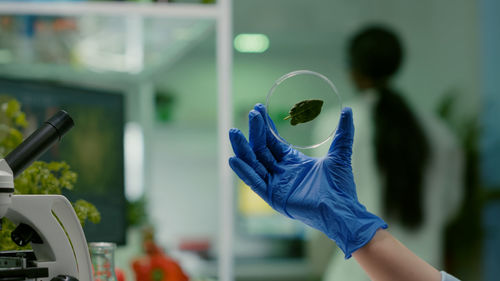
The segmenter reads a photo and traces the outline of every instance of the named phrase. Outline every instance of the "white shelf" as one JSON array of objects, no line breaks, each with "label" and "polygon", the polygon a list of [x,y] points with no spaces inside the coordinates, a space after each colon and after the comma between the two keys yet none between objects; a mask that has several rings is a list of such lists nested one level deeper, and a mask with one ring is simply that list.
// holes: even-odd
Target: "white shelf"
[{"label": "white shelf", "polygon": [[145,3],[123,2],[0,2],[0,14],[9,15],[41,15],[64,16],[80,16],[87,15],[118,16],[137,15],[153,17],[190,18],[203,19],[216,19],[219,14],[219,8],[218,4],[193,4],[171,3]]}]

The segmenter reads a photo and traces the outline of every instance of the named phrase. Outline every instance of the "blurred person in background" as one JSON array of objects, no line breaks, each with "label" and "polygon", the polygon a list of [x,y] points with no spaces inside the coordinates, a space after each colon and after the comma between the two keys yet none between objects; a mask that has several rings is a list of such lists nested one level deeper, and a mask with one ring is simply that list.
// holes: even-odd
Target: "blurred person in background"
[{"label": "blurred person in background", "polygon": [[[448,129],[429,113],[422,114],[413,109],[400,92],[393,87],[391,83],[402,63],[404,55],[403,47],[397,35],[388,28],[381,26],[370,26],[353,36],[348,45],[348,59],[352,80],[360,94],[352,104],[353,111],[357,113],[354,119],[357,136],[354,141],[353,150],[353,170],[360,202],[376,215],[384,217],[391,227],[391,233],[406,246],[424,260],[437,267],[443,267],[443,231],[446,223],[457,210],[461,199],[462,189],[461,175],[462,167],[462,154],[456,141]],[[359,265],[351,259],[346,261],[341,252],[335,252],[324,274],[324,280],[369,280]]]}]

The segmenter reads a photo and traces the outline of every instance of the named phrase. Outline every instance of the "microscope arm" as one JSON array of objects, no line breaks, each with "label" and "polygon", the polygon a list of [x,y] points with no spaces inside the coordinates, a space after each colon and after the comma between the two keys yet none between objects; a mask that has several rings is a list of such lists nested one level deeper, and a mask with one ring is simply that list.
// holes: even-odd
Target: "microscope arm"
[{"label": "microscope arm", "polygon": [[21,223],[28,225],[35,230],[37,234],[41,237],[42,243],[31,243],[37,259],[37,264],[41,267],[48,267],[51,278],[57,275],[67,275],[75,277],[79,280],[92,280],[92,271],[89,253],[85,237],[82,228],[71,204],[64,196],[58,195],[13,195],[11,206],[7,212],[6,217],[17,225]]}]

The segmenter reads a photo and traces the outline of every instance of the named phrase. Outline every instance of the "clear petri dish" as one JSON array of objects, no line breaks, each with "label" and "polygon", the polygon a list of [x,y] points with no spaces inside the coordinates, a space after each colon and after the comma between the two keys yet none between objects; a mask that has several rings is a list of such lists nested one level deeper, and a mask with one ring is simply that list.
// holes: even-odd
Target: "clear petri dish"
[{"label": "clear petri dish", "polygon": [[[275,81],[268,94],[266,100],[266,109],[270,119],[266,121],[268,127],[274,136],[280,141],[295,148],[302,149],[310,149],[315,148],[329,141],[335,132],[342,108],[342,101],[337,89],[331,80],[319,73],[308,70],[298,70],[286,74]],[[293,120],[297,114],[290,114],[291,109],[299,102],[317,100],[322,101],[319,114],[311,120],[307,120],[312,115],[304,116],[303,114],[297,119]],[[317,102],[315,106],[315,110],[319,107]],[[308,108],[314,103],[309,102]],[[297,124],[297,120],[304,121]]]}]

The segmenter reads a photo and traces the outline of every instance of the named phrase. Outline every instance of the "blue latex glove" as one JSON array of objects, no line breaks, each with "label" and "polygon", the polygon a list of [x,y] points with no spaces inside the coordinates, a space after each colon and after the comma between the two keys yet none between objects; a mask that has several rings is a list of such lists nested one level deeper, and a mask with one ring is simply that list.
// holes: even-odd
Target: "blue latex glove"
[{"label": "blue latex glove", "polygon": [[265,117],[274,126],[265,111],[265,107],[261,104],[257,104],[249,114],[249,143],[239,129],[231,129],[229,135],[232,146],[236,156],[229,159],[229,164],[236,174],[275,210],[293,219],[299,220],[310,226],[319,230],[335,241],[345,254],[346,258],[350,258],[352,253],[370,241],[378,229],[387,228],[387,224],[380,218],[368,212],[364,206],[358,202],[351,165],[351,159],[354,130],[352,118],[352,112],[350,108],[343,108],[339,124],[327,156],[323,158],[312,158],[278,141],[269,130],[265,122]]}]

